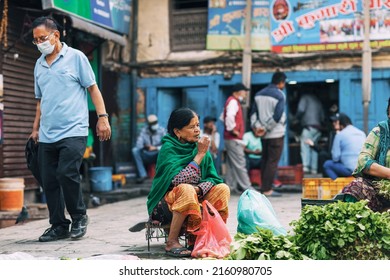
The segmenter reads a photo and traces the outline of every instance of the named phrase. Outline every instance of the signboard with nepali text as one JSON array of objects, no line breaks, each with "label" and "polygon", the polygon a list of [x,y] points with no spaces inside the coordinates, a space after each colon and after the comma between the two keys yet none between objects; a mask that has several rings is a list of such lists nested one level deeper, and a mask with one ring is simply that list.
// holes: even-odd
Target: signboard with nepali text
[{"label": "signboard with nepali text", "polygon": [[[209,0],[208,19],[207,49],[212,50],[241,50],[244,48],[245,30],[246,0]],[[269,16],[269,0],[252,0],[251,40],[252,50],[270,50],[270,39],[269,35],[270,31]]]},{"label": "signboard with nepali text", "polygon": [[129,34],[131,11],[131,0],[43,0],[43,9],[56,9],[76,16],[101,26],[123,34]]},{"label": "signboard with nepali text", "polygon": [[[271,30],[270,34],[271,38],[272,51],[280,53],[301,52],[332,51],[362,49],[364,32],[363,27],[363,0],[273,0],[270,7],[270,12]],[[390,46],[390,0],[370,0],[370,33],[371,47],[376,48]]]}]

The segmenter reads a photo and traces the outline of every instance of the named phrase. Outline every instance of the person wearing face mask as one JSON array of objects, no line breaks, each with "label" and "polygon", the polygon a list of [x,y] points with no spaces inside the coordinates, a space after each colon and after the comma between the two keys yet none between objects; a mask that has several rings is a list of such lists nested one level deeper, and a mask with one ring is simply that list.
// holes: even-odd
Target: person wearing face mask
[{"label": "person wearing face mask", "polygon": [[[102,95],[96,83],[94,73],[87,57],[80,51],[67,46],[64,42],[60,41],[59,24],[52,17],[39,17],[32,22],[33,34],[33,43],[42,54],[35,63],[34,75],[35,96],[37,100],[36,113],[30,138],[39,143],[38,160],[42,186],[44,190],[48,206],[50,227],[39,237],[39,242],[45,242],[68,238],[76,239],[85,235],[87,230],[88,218],[80,184],[80,168],[86,147],[89,125],[88,92],[95,107],[98,118],[96,126],[96,134],[100,141],[108,141],[111,136],[111,130]],[[65,207],[70,216],[71,222],[65,215]]]},{"label": "person wearing face mask", "polygon": [[263,150],[262,150],[261,173],[262,182],[261,191],[265,196],[281,196],[281,194],[271,189],[276,174],[279,161],[283,150],[284,138],[286,130],[286,118],[285,109],[286,99],[282,90],[285,88],[286,76],[283,72],[278,71],[273,74],[271,82],[268,86],[256,93],[252,107],[250,121],[251,119],[251,126],[258,130],[262,135],[261,139]]},{"label": "person wearing face mask", "polygon": [[226,172],[225,179],[226,183],[231,189],[232,193],[238,194],[247,189],[253,189],[246,167],[246,160],[244,150],[245,145],[242,139],[245,132],[245,128],[241,102],[242,103],[244,101],[249,89],[240,83],[236,83],[233,87],[231,96],[225,102],[223,114],[221,115],[221,119],[224,123],[224,139],[226,154]]},{"label": "person wearing face mask", "polygon": [[166,129],[158,125],[158,119],[156,115],[152,114],[147,117],[147,125],[141,130],[139,135],[137,139],[136,146],[132,150],[133,157],[137,169],[138,175],[137,183],[141,183],[147,178],[148,178],[145,166],[156,163],[158,154],[161,148],[162,144],[161,139],[166,133]]}]

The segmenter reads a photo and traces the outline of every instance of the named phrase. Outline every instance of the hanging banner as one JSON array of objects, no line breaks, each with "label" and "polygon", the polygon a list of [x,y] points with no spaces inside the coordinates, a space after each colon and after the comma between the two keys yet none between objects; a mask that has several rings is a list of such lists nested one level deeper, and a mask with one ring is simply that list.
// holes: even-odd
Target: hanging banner
[{"label": "hanging banner", "polygon": [[123,34],[129,34],[131,11],[131,0],[42,0],[43,9],[56,9],[76,16],[101,26]]},{"label": "hanging banner", "polygon": [[[279,53],[302,52],[332,51],[361,49],[363,44],[363,38],[364,34],[363,25],[363,0],[273,0],[270,7],[271,33],[271,37],[272,51]],[[370,26],[370,33],[371,47],[376,48],[390,46],[390,2],[387,0],[370,0],[371,15]]]},{"label": "hanging banner", "polygon": [[[242,50],[244,47],[245,27],[246,5],[246,0],[209,0],[208,21],[207,50]],[[252,50],[270,50],[270,42],[269,35],[270,31],[269,14],[269,1],[265,0],[264,1],[252,0],[252,29],[251,27]]]}]

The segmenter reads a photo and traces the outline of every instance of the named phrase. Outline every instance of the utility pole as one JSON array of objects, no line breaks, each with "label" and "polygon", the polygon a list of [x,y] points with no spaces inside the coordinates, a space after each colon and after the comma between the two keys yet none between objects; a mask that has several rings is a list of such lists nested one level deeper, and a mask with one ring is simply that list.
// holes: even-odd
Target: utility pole
[{"label": "utility pole", "polygon": [[[252,5],[252,0],[246,0],[246,8],[245,27],[245,31],[244,46],[242,58],[242,82],[247,88],[251,89],[251,81],[252,59],[251,37]],[[246,97],[245,102],[243,105],[243,114],[245,127],[247,126],[248,120],[248,115],[250,104],[250,91]]]},{"label": "utility pole", "polygon": [[[242,59],[242,83],[248,88],[252,87],[251,86],[251,77],[252,59],[251,36],[252,14],[252,0],[246,0],[246,8],[245,27],[245,31],[244,46]],[[250,105],[250,94],[248,94],[246,99],[245,102],[244,107],[248,108]]]},{"label": "utility pole", "polygon": [[364,0],[363,3],[364,32],[364,36],[362,58],[362,92],[363,108],[363,112],[364,132],[368,135],[368,124],[369,110],[369,106],[371,99],[372,60],[372,54],[370,44],[370,0]]}]

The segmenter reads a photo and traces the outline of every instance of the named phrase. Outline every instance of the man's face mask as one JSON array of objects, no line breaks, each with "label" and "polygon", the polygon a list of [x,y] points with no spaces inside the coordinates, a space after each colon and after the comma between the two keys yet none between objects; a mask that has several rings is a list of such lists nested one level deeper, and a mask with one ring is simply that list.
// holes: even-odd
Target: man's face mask
[{"label": "man's face mask", "polygon": [[47,40],[43,42],[38,44],[37,45],[38,50],[44,55],[48,55],[52,53],[54,50],[55,45],[50,43],[50,40]]},{"label": "man's face mask", "polygon": [[239,96],[238,99],[240,103],[243,103],[244,101],[244,97],[243,96]]},{"label": "man's face mask", "polygon": [[150,130],[153,131],[157,131],[158,127],[158,126],[157,122],[156,124],[150,126]]}]

